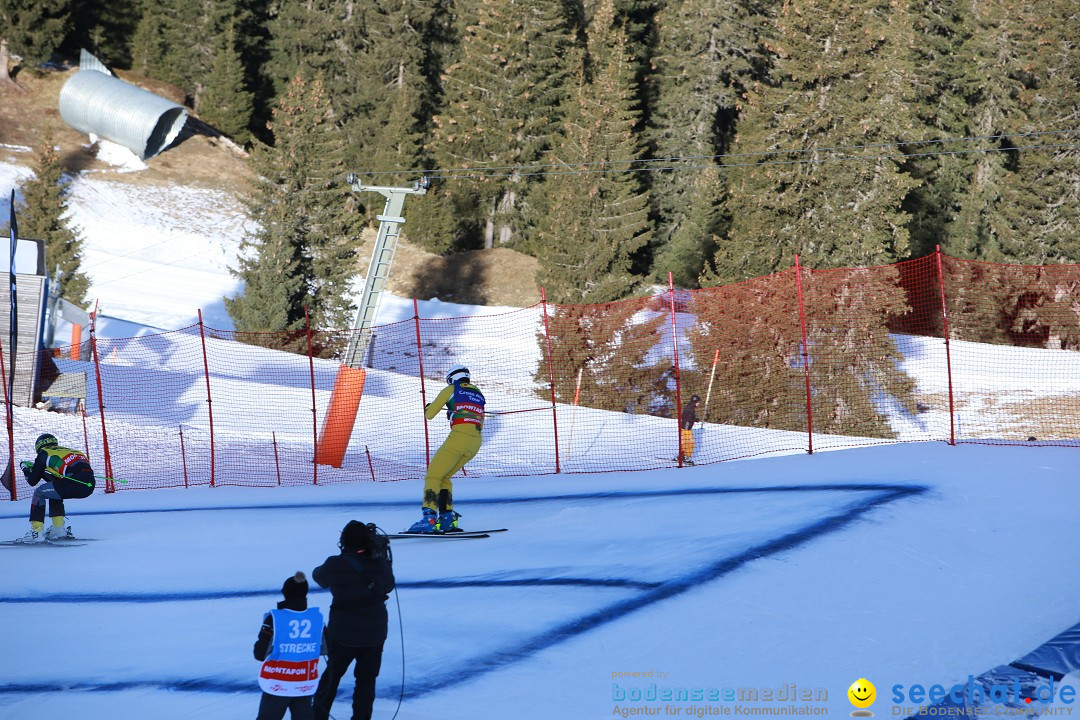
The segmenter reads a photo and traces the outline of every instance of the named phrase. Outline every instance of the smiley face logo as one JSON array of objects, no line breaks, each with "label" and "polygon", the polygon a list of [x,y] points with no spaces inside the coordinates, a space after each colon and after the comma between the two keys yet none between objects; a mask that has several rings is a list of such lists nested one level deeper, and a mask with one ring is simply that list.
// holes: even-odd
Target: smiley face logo
[{"label": "smiley face logo", "polygon": [[873,684],[864,678],[860,678],[849,687],[848,692],[849,701],[857,708],[867,708],[874,703],[876,696],[876,689]]}]

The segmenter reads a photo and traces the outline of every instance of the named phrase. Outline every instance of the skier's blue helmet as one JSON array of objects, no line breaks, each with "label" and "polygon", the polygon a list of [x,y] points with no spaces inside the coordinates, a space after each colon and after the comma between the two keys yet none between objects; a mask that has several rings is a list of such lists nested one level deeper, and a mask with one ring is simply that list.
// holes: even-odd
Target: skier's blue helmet
[{"label": "skier's blue helmet", "polygon": [[446,379],[447,384],[453,384],[461,380],[470,380],[470,372],[468,368],[461,365],[452,367],[447,373]]},{"label": "skier's blue helmet", "polygon": [[47,433],[38,436],[35,442],[35,452],[39,452],[45,448],[58,447],[58,440],[54,435]]}]

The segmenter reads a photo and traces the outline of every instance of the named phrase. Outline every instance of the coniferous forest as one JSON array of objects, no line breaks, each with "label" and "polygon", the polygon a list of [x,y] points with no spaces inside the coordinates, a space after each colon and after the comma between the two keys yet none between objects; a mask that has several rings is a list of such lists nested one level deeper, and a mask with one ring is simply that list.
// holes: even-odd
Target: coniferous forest
[{"label": "coniferous forest", "polygon": [[423,174],[434,180],[430,193],[407,208],[409,239],[438,254],[505,246],[537,257],[549,299],[557,303],[601,303],[633,296],[672,273],[681,287],[710,287],[784,270],[798,253],[804,266],[818,268],[878,265],[926,255],[937,246],[953,257],[1008,263],[1080,263],[1080,40],[1080,5],[1071,0],[339,0],[0,0],[0,34],[25,67],[86,48],[108,64],[176,84],[197,116],[250,150],[259,181],[250,194],[250,210],[262,225],[239,272],[249,292],[228,302],[238,330],[302,328],[307,304],[318,327],[348,326],[341,290],[353,273],[360,227],[382,209],[344,184],[345,172],[359,172],[369,184],[409,186]]}]

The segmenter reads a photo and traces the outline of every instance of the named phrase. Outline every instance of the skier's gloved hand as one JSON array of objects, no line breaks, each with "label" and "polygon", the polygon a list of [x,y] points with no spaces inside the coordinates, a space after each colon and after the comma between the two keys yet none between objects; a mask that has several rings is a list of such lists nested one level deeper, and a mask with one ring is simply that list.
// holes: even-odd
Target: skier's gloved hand
[{"label": "skier's gloved hand", "polygon": [[33,462],[29,461],[21,461],[20,465],[23,472],[28,480],[32,473]]}]

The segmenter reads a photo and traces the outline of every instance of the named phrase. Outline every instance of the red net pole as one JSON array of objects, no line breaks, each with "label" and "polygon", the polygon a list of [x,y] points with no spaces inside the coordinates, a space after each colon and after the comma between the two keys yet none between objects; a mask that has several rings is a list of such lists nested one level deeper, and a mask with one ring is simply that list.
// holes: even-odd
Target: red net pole
[{"label": "red net pole", "polygon": [[14,456],[13,425],[13,414],[11,404],[11,399],[8,393],[7,375],[2,342],[0,342],[0,376],[3,380],[2,385],[6,414],[6,423],[9,446],[9,465],[5,472],[10,476],[10,500],[17,501],[17,485],[14,470],[15,465]]},{"label": "red net pole", "polygon": [[954,406],[953,383],[951,366],[950,334],[945,289],[944,276],[943,276],[940,245],[937,245],[935,250],[936,262],[940,293],[947,368],[949,395],[950,439],[950,445],[955,445],[955,423]]},{"label": "red net pole", "polygon": [[184,487],[188,489],[189,483],[186,459],[186,453],[182,425],[179,429],[180,446],[182,461],[182,465],[184,480]]},{"label": "red net pole", "polygon": [[205,329],[201,312],[199,308],[198,313],[200,335],[201,341],[207,392],[210,452],[210,487],[215,487],[215,452],[214,433],[211,390],[205,336]]},{"label": "red net pole", "polygon": [[803,297],[802,274],[799,255],[795,254],[795,261],[797,288],[802,345],[802,356],[804,371],[806,398],[807,426],[808,438],[808,453],[813,454],[813,423],[811,403],[811,388],[808,355],[804,302]]},{"label": "red net pole", "polygon": [[[545,287],[541,287],[541,295],[545,333],[546,350],[549,373],[549,384],[551,396],[552,417],[554,438],[555,464],[555,473],[561,473],[559,448],[554,377],[552,354],[548,318]],[[578,388],[575,394],[575,406],[577,403],[577,394],[580,390],[580,380],[581,374],[579,370]]]},{"label": "red net pole", "polygon": [[425,441],[425,468],[430,464],[430,443],[428,425],[426,418],[426,397],[425,380],[422,355],[422,347],[420,326],[417,300],[413,297],[415,333],[417,346],[417,353],[421,390],[422,402],[424,409],[423,421]]},{"label": "red net pole", "polygon": [[[315,383],[313,364],[312,341],[312,336],[308,308],[305,304],[305,323],[306,329],[312,402],[311,407],[313,427],[313,451],[312,456],[313,478],[313,485],[318,485],[318,463],[316,461],[318,442],[318,429],[316,404]],[[275,456],[277,451],[275,437]],[[280,469],[278,483],[280,486]]]},{"label": "red net pole", "polygon": [[677,435],[677,467],[683,467],[683,440],[681,422],[682,405],[681,400],[681,381],[675,300],[673,281],[673,275],[670,271],[668,275],[669,285],[669,301],[671,321],[676,389],[676,410],[675,415]]},{"label": "red net pole", "polygon": [[105,415],[105,405],[103,399],[103,393],[100,370],[100,363],[97,344],[96,329],[97,303],[95,303],[95,311],[91,314],[90,341],[94,366],[102,432],[103,451],[106,479],[106,493],[115,492],[115,485],[108,442]]}]

